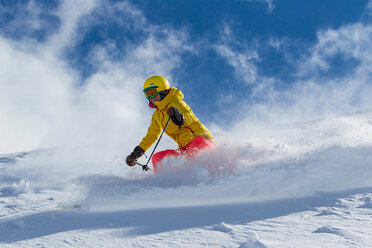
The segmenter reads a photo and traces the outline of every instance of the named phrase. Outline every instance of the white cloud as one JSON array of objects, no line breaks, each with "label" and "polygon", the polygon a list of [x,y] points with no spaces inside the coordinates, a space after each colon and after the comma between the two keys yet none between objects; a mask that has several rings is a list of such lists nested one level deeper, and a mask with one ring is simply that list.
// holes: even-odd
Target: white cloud
[{"label": "white cloud", "polygon": [[253,50],[247,51],[246,53],[242,53],[235,51],[228,46],[224,45],[218,45],[214,47],[219,54],[219,55],[225,58],[230,65],[235,69],[236,76],[246,83],[249,84],[254,84],[257,79],[257,68],[255,64],[258,58],[257,53]]},{"label": "white cloud", "polygon": [[[0,153],[22,151],[45,147],[68,145],[106,144],[117,145],[129,152],[140,140],[144,136],[151,117],[151,113],[141,90],[144,79],[151,74],[163,74],[171,79],[173,69],[180,65],[181,55],[185,50],[191,49],[187,44],[188,38],[183,30],[174,30],[169,27],[155,26],[148,24],[142,13],[127,2],[117,4],[112,7],[103,1],[80,0],[82,1],[65,1],[56,12],[61,21],[61,28],[45,42],[41,44],[27,38],[17,41],[0,37],[0,61],[3,66],[0,69]],[[106,43],[99,46],[89,56],[98,68],[97,72],[81,83],[77,71],[61,59],[65,48],[71,46],[80,39],[82,34],[78,27],[86,18],[94,18],[91,13],[100,8],[110,8],[129,19],[133,25],[128,28],[145,30],[148,36],[141,44],[128,44],[128,55],[117,61],[113,61],[109,55],[112,44]],[[159,38],[159,32],[163,38]]]},{"label": "white cloud", "polygon": [[81,0],[77,1],[71,0],[64,0],[56,13],[59,18],[62,24],[59,30],[53,36],[49,38],[48,43],[49,46],[52,46],[55,51],[60,50],[66,47],[66,45],[73,44],[74,41],[76,41],[77,27],[82,18],[92,12],[98,5],[102,1],[90,0]]},{"label": "white cloud", "polygon": [[371,43],[372,37],[372,25],[358,23],[345,26],[337,30],[330,29],[325,31],[318,32],[318,42],[315,46],[311,48],[311,55],[306,58],[305,62],[300,65],[299,72],[301,74],[317,73],[318,70],[327,71],[331,66],[328,61],[331,57],[339,54],[347,58],[352,58],[361,62],[357,74],[364,73],[368,71],[367,69],[371,67],[372,63],[372,47]]},{"label": "white cloud", "polygon": [[[256,63],[259,59],[257,52],[254,48],[244,48],[243,51],[241,50],[242,44],[235,39],[233,34],[230,28],[227,24],[224,24],[221,34],[221,39],[219,44],[213,46],[216,52],[228,62],[234,69],[235,74],[237,78],[241,79],[244,83],[249,84],[255,84],[257,80],[257,68]],[[238,46],[240,49],[234,49],[234,46]]]},{"label": "white cloud", "polygon": [[[372,101],[372,25],[368,23],[357,22],[334,29],[319,30],[317,34],[317,43],[303,50],[303,56],[294,60],[294,56],[287,56],[288,46],[282,46],[280,38],[271,38],[268,43],[261,43],[261,45],[274,47],[284,54],[290,64],[297,68],[297,73],[291,82],[284,82],[286,89],[277,90],[274,86],[276,82],[281,82],[281,78],[267,78],[257,73],[255,74],[256,82],[252,84],[255,97],[261,97],[262,101],[258,102],[249,102],[245,99],[233,99],[235,106],[239,106],[239,113],[245,113],[238,116],[229,131],[228,139],[235,143],[240,139],[242,143],[251,142],[256,145],[275,145],[279,144],[287,149],[292,144],[307,146],[316,149],[320,149],[328,145],[349,145],[353,139],[353,145],[369,143],[366,130],[370,124],[358,117],[358,113],[362,110],[370,109]],[[221,38],[226,52],[221,54],[234,68],[236,75],[242,75],[250,71],[245,67],[233,60],[254,54],[260,58],[259,47],[252,47],[248,54],[244,51],[234,50],[235,39],[229,34],[229,42],[226,42],[226,31]],[[358,62],[353,64],[353,68],[346,68],[348,73],[341,73],[334,77],[327,73],[333,66],[332,60],[336,55]],[[257,60],[253,59],[250,67],[255,68]],[[308,123],[298,127],[294,123]],[[297,42],[286,38],[286,43]],[[343,128],[345,125],[345,130],[339,131],[336,127]],[[291,127],[285,130],[280,127]],[[324,137],[324,142],[320,140]]]},{"label": "white cloud", "polygon": [[[2,30],[6,33],[11,33],[16,36],[22,34],[26,35],[30,35],[36,30],[40,30],[46,22],[39,18],[40,13],[42,13],[42,9],[34,2],[36,1],[31,0],[26,4],[17,2],[13,2],[15,8],[9,9],[4,7],[0,8],[0,14],[3,16],[11,16],[17,14],[23,17],[21,19],[13,18],[15,19],[10,18],[6,21],[6,25],[3,25]],[[23,27],[28,27],[27,31]]]},{"label": "white cloud", "polygon": [[[224,32],[221,36],[222,45],[216,47],[219,53],[234,69],[237,78],[254,86],[253,91],[254,96],[262,96],[267,104],[241,104],[248,107],[247,113],[254,113],[249,117],[258,116],[271,116],[270,111],[280,113],[272,119],[285,121],[294,118],[311,118],[331,112],[339,113],[355,109],[368,107],[372,100],[371,89],[372,53],[372,28],[370,24],[355,23],[343,26],[338,29],[332,29],[322,30],[317,33],[318,39],[317,43],[307,49],[304,56],[295,60],[290,56],[286,56],[288,47],[283,47],[280,39],[271,37],[268,42],[259,43],[260,45],[274,47],[283,53],[290,63],[297,67],[297,77],[292,81],[293,86],[286,90],[277,90],[272,86],[277,82],[282,82],[279,78],[268,78],[259,74],[256,65],[259,60],[259,47],[251,46],[251,50],[234,50],[234,44],[238,43],[233,36],[229,28],[225,28]],[[352,59],[359,62],[354,65],[355,69],[347,68],[349,72],[337,77],[321,76],[333,66],[332,59],[336,55],[340,55],[346,59]],[[295,42],[286,38],[286,43]],[[245,46],[240,43],[240,48]],[[288,111],[290,108],[294,112]]]},{"label": "white cloud", "polygon": [[[299,80],[297,84],[296,91],[301,92],[300,97],[295,100],[298,104],[304,101],[304,99],[312,100],[313,111],[318,114],[322,115],[328,112],[342,113],[368,107],[372,102],[371,86],[372,54],[372,26],[368,24],[355,23],[350,25],[343,26],[338,29],[331,29],[318,32],[318,43],[309,49],[309,55],[302,59],[298,66]],[[353,59],[359,63],[353,70],[350,69],[348,73],[340,77],[328,78],[330,77],[322,77],[321,73],[329,70],[332,66],[329,59],[336,55],[340,55],[348,59]],[[307,80],[301,79],[305,75]]]},{"label": "white cloud", "polygon": [[273,0],[258,0],[256,1],[265,2],[268,6],[268,12],[272,12],[275,6],[273,2]]},{"label": "white cloud", "polygon": [[[142,12],[137,9],[127,1],[114,4],[107,4],[106,8],[97,10],[99,15],[109,16],[112,21],[122,25],[123,33],[127,30],[134,31],[139,34],[138,40],[142,40],[142,43],[135,42],[127,43],[125,49],[126,56],[115,62],[110,58],[123,48],[118,48],[118,44],[113,41],[109,42],[106,41],[102,44],[96,46],[94,50],[90,52],[89,60],[100,66],[99,72],[108,71],[120,66],[125,71],[132,71],[147,77],[148,75],[157,74],[167,75],[171,81],[172,72],[176,67],[180,65],[181,58],[181,54],[187,51],[191,52],[194,48],[188,44],[189,39],[185,30],[176,30],[169,26],[158,26],[149,24]],[[92,15],[85,25],[92,25],[92,23],[103,24]]]},{"label": "white cloud", "polygon": [[370,0],[367,5],[366,9],[369,11],[371,11],[372,9],[372,1]]},{"label": "white cloud", "polygon": [[242,1],[255,2],[261,2],[267,4],[268,10],[266,10],[270,13],[272,12],[275,7],[274,2],[273,4],[273,0],[244,0]]}]

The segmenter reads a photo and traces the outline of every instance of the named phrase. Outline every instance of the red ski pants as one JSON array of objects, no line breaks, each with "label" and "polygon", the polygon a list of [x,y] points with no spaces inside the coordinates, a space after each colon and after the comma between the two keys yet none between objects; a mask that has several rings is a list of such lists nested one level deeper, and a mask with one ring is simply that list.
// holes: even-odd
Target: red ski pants
[{"label": "red ski pants", "polygon": [[162,161],[164,159],[170,157],[175,157],[184,156],[189,159],[193,158],[196,154],[197,155],[200,151],[214,148],[214,142],[204,137],[199,136],[199,137],[194,138],[188,145],[181,149],[171,150],[166,150],[158,152],[153,155],[152,160],[154,171],[156,174],[158,170],[158,166]]}]

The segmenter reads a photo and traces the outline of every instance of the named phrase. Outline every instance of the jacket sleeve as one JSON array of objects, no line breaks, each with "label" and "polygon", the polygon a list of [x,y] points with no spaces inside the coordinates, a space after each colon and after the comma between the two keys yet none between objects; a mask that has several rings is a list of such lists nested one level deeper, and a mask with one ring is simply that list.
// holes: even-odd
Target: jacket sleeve
[{"label": "jacket sleeve", "polygon": [[156,141],[160,134],[162,129],[161,128],[156,120],[156,116],[155,118],[156,113],[155,111],[152,117],[151,123],[148,129],[148,131],[145,137],[144,137],[139,145],[144,151],[147,151],[155,141]]}]

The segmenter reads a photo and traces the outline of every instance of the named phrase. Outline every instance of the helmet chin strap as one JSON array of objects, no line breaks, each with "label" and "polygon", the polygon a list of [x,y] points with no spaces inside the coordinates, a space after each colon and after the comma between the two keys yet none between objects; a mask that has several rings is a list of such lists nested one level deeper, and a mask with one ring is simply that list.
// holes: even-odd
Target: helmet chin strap
[{"label": "helmet chin strap", "polygon": [[158,108],[152,103],[149,99],[149,103],[150,107],[154,108]]}]

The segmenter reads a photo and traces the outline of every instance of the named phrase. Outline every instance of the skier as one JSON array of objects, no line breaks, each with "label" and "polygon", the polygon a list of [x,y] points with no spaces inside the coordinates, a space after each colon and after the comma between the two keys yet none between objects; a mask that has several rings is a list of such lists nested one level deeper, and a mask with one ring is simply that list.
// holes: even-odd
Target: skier
[{"label": "skier", "polygon": [[137,159],[141,157],[151,146],[155,142],[167,123],[170,117],[171,121],[164,132],[177,143],[179,148],[175,150],[167,150],[158,152],[153,155],[152,161],[155,174],[158,172],[158,167],[164,158],[171,157],[185,156],[187,158],[191,158],[203,150],[214,148],[214,140],[210,132],[196,117],[189,106],[183,100],[183,93],[175,87],[171,87],[167,79],[161,76],[152,76],[145,81],[143,91],[149,103],[149,107],[156,109],[153,114],[150,126],[147,133],[138,146],[136,146],[131,154],[127,156],[126,160],[127,166],[133,166],[137,163]]}]

